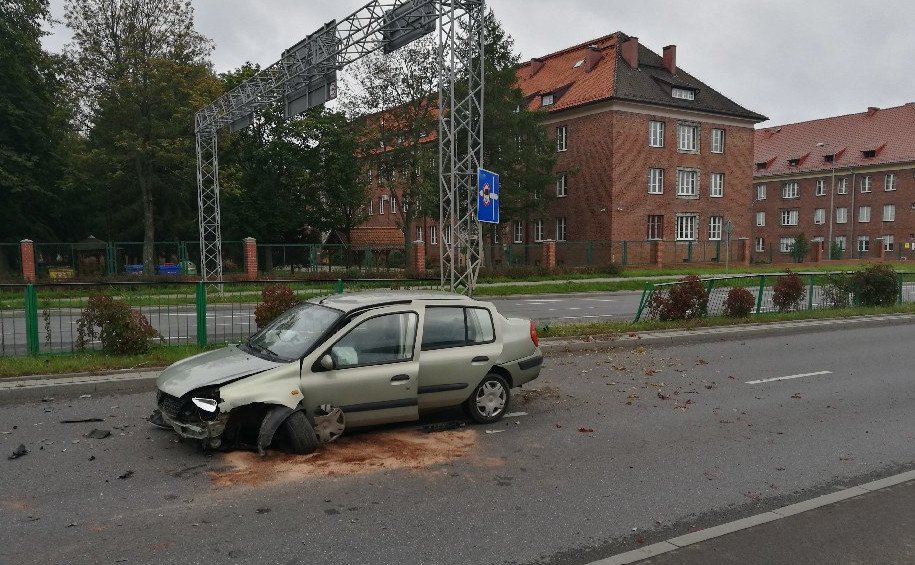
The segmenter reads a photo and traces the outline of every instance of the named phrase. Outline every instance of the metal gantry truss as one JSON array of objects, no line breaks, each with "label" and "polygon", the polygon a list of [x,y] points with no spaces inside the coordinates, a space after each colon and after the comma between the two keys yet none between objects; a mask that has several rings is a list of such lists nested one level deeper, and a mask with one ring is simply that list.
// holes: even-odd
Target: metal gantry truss
[{"label": "metal gantry truss", "polygon": [[439,98],[440,225],[443,232],[440,245],[442,286],[472,293],[481,261],[482,244],[476,216],[476,174],[482,156],[483,52],[482,27],[486,0],[374,0],[339,22],[332,21],[285,52],[280,60],[259,72],[197,112],[195,119],[201,259],[200,268],[204,282],[222,282],[221,225],[219,195],[218,132],[223,128],[242,129],[265,107],[285,101],[288,116],[336,97],[336,71],[379,49],[390,52],[438,28]]}]

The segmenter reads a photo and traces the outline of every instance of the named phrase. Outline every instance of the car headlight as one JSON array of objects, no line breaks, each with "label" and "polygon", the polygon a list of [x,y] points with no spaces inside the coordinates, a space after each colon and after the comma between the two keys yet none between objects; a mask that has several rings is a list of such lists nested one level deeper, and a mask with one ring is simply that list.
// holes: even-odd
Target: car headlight
[{"label": "car headlight", "polygon": [[217,409],[218,402],[216,400],[209,398],[205,398],[195,397],[191,399],[194,404],[195,405],[202,410],[209,413],[214,413]]}]

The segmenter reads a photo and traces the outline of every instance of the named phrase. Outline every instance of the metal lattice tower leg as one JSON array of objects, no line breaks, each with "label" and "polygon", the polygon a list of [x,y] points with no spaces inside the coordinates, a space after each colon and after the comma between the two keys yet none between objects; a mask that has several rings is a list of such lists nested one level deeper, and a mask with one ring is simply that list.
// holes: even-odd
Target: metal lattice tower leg
[{"label": "metal lattice tower leg", "polygon": [[476,284],[482,257],[481,227],[477,219],[477,172],[481,165],[482,155],[484,77],[483,68],[483,21],[485,6],[484,0],[443,1],[439,5],[439,28],[438,47],[440,54],[439,99],[440,123],[439,137],[440,179],[440,224],[442,232],[440,242],[441,283],[443,287],[472,294]]},{"label": "metal lattice tower leg", "polygon": [[205,283],[222,283],[221,223],[220,216],[217,130],[211,127],[198,127],[196,136],[197,158],[198,198],[200,244],[200,273]]}]

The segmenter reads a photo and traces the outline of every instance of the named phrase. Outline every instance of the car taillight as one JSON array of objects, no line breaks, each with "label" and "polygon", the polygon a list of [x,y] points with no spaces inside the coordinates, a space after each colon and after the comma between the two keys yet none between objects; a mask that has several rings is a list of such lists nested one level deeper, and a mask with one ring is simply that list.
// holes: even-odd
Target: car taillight
[{"label": "car taillight", "polygon": [[536,329],[535,323],[532,320],[530,323],[530,336],[533,343],[535,347],[539,347],[539,340]]}]

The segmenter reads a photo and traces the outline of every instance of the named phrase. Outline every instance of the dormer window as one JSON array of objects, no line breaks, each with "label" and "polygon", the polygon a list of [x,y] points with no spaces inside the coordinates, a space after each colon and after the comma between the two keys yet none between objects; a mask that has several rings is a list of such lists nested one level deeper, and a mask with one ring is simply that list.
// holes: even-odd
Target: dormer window
[{"label": "dormer window", "polygon": [[862,154],[863,158],[875,158],[876,156],[876,150],[872,149],[870,150],[866,150],[862,151]]},{"label": "dormer window", "polygon": [[767,162],[757,162],[756,165],[757,170],[765,170],[767,167]]},{"label": "dormer window", "polygon": [[541,100],[541,106],[545,107],[553,105],[555,100],[554,98],[554,94],[550,93],[551,94],[546,94],[542,95]]},{"label": "dormer window", "polygon": [[827,154],[829,155],[824,155],[824,162],[831,163],[835,161],[835,154]]},{"label": "dormer window", "polygon": [[800,158],[793,158],[788,160],[788,165],[791,166],[798,166],[800,162]]},{"label": "dormer window", "polygon": [[690,89],[680,88],[673,87],[671,93],[673,98],[688,100],[695,100],[695,91]]}]

